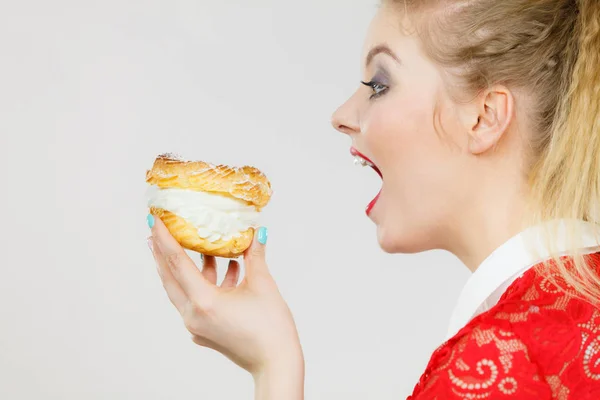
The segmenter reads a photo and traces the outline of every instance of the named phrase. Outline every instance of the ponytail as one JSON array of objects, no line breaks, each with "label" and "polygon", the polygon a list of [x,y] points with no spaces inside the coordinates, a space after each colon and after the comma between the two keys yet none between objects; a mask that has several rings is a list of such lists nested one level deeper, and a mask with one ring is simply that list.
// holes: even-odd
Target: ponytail
[{"label": "ponytail", "polygon": [[543,264],[543,272],[556,284],[556,275],[575,289],[576,293],[593,302],[600,302],[600,266],[591,265],[591,260],[577,252],[583,232],[578,229],[577,220],[585,220],[595,226],[595,237],[600,242],[600,57],[600,0],[577,0],[577,17],[572,37],[562,54],[566,67],[560,80],[562,96],[553,120],[549,142],[533,167],[530,176],[531,199],[529,215],[534,219],[530,223],[537,223],[566,218],[569,222],[566,233],[568,248],[573,250],[573,263],[569,266],[560,258],[550,238],[558,235],[558,226],[551,226],[546,233],[546,246],[550,248],[553,255],[551,261]]}]

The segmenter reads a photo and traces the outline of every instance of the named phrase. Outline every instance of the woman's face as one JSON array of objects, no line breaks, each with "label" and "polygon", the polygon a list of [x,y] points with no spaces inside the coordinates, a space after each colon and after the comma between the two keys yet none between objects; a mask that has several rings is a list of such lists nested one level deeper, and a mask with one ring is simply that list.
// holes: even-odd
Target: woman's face
[{"label": "woman's face", "polygon": [[407,20],[388,6],[382,6],[372,21],[366,39],[362,64],[364,82],[371,82],[371,86],[360,84],[357,90],[333,115],[332,122],[335,128],[351,137],[353,148],[374,163],[382,176],[382,188],[379,196],[367,209],[367,214],[377,226],[378,239],[383,251],[409,253],[436,248],[447,248],[455,221],[459,221],[462,210],[469,206],[469,168],[466,153],[468,147],[467,132],[459,116],[459,110],[449,100],[442,83],[441,74],[431,61],[426,59],[419,47],[417,38],[403,33],[399,24],[409,24]]}]

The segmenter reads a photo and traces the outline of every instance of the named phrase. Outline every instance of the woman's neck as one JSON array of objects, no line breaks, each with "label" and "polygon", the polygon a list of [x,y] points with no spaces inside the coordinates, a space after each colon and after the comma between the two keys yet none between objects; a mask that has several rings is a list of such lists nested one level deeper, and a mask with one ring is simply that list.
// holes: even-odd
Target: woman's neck
[{"label": "woman's neck", "polygon": [[471,271],[475,272],[481,263],[496,249],[512,237],[524,230],[523,219],[525,208],[525,199],[523,188],[519,190],[513,183],[512,190],[503,185],[498,185],[488,190],[488,196],[476,202],[477,206],[468,208],[455,225],[453,235],[456,239],[448,250],[458,257]]}]

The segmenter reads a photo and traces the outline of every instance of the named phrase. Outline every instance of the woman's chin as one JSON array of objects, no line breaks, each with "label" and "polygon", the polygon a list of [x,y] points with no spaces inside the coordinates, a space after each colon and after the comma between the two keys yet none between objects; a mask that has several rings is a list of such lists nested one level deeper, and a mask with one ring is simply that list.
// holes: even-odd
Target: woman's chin
[{"label": "woman's chin", "polygon": [[429,250],[428,243],[420,239],[419,235],[407,231],[403,233],[403,230],[397,228],[395,229],[388,229],[383,225],[377,225],[377,238],[380,248],[385,252],[391,254],[396,254],[400,253],[405,254],[411,254]]},{"label": "woman's chin", "polygon": [[401,238],[400,238],[384,226],[378,224],[377,229],[377,239],[380,247],[384,252],[392,254],[397,253],[402,253],[403,245]]}]

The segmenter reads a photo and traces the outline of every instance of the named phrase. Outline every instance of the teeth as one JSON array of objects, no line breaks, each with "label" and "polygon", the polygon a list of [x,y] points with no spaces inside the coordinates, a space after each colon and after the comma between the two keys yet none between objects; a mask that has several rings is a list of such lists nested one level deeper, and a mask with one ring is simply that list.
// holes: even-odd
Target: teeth
[{"label": "teeth", "polygon": [[373,167],[373,164],[367,161],[361,157],[359,156],[354,156],[354,164],[356,165],[367,166]]}]

